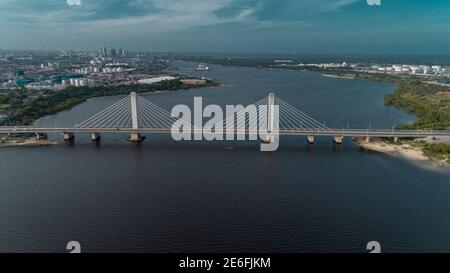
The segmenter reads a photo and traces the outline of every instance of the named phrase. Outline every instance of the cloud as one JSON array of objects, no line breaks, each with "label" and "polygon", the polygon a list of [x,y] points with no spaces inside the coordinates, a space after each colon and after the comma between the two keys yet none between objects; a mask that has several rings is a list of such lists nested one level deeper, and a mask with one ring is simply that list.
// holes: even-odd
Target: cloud
[{"label": "cloud", "polygon": [[67,4],[71,6],[81,6],[81,0],[67,0]]},{"label": "cloud", "polygon": [[138,1],[132,1],[136,6],[138,3],[145,4],[152,4],[153,11],[140,16],[131,16],[119,18],[108,18],[100,19],[95,21],[96,28],[108,27],[123,28],[127,28],[131,26],[146,30],[146,32],[151,32],[183,31],[200,27],[214,26],[239,22],[250,20],[255,9],[252,7],[240,7],[235,9],[233,13],[225,16],[218,13],[221,10],[233,4],[237,0],[149,0],[147,1],[142,0]]},{"label": "cloud", "polygon": [[309,18],[341,9],[349,5],[366,0],[285,0],[281,1],[263,1],[260,7],[254,15],[263,20],[278,21],[305,20]]},{"label": "cloud", "polygon": [[0,0],[0,34],[7,35],[18,44],[40,41],[43,45],[67,47],[79,45],[87,47],[103,42],[115,44],[119,43],[140,44],[142,47],[158,43],[165,48],[162,41],[175,41],[179,44],[188,40],[206,43],[211,43],[211,39],[224,40],[238,37],[245,38],[246,33],[254,33],[263,31],[274,32],[278,30],[285,33],[287,29],[301,30],[310,29],[315,25],[309,21],[308,15],[331,12],[342,8],[359,0],[197,0],[62,0]]},{"label": "cloud", "polygon": [[[191,28],[195,27],[247,21],[253,24],[257,21],[262,21],[265,25],[269,22],[291,20],[300,21],[303,16],[313,13],[320,13],[332,11],[353,3],[359,0],[286,0],[282,1],[270,0],[138,0],[83,0],[83,6],[80,0],[0,0],[0,21],[10,24],[19,23],[39,24],[50,25],[81,24],[100,24],[120,26],[131,25],[154,24],[155,27],[160,27],[161,31]],[[68,6],[80,6],[74,10]]]}]

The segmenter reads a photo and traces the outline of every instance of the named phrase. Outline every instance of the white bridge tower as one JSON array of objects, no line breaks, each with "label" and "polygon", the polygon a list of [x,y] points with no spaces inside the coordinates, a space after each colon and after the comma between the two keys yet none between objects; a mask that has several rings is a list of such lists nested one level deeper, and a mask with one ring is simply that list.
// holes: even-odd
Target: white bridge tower
[{"label": "white bridge tower", "polygon": [[[272,152],[277,150],[279,146],[279,105],[275,105],[275,97],[274,93],[270,93],[268,97],[267,108],[267,131],[266,135],[262,137],[262,142],[260,148],[261,152]],[[260,130],[262,129],[264,128],[260,128]]]},{"label": "white bridge tower", "polygon": [[[137,97],[136,92],[131,92],[130,95],[131,111],[132,129],[134,130],[138,130],[139,128],[138,115],[138,108]],[[128,141],[133,142],[140,142],[142,141],[146,138],[142,136],[137,132],[135,133],[131,133],[128,139]]]}]

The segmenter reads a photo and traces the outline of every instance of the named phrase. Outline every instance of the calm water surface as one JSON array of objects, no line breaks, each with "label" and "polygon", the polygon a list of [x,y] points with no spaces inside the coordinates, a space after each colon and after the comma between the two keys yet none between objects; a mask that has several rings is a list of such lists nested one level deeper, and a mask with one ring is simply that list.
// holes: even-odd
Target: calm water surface
[{"label": "calm water surface", "polygon": [[[64,252],[67,241],[78,240],[85,252],[117,252],[121,251],[142,252],[244,252],[286,252],[365,251],[366,242],[374,240],[381,242],[384,251],[450,251],[450,172],[426,170],[404,160],[379,154],[363,152],[348,139],[341,147],[334,147],[328,138],[319,139],[313,147],[308,147],[303,138],[282,137],[280,151],[260,154],[258,142],[173,142],[169,136],[149,136],[140,146],[128,143],[125,136],[116,135],[104,136],[100,145],[91,144],[87,135],[77,135],[76,144],[29,148],[1,148],[0,156],[0,252]],[[147,95],[146,98],[168,110],[180,103],[191,105],[194,96],[203,96],[205,104],[247,104],[258,100],[271,92],[331,127],[358,127],[390,128],[393,124],[411,122],[415,117],[383,105],[383,96],[393,91],[393,86],[380,83],[329,78],[314,73],[243,68],[225,68],[217,66],[210,72],[194,72],[192,63],[178,63],[180,73],[211,77],[225,83],[224,87],[199,89]],[[119,96],[91,100],[72,109],[44,119],[38,122],[59,125],[77,123],[117,101]],[[63,136],[51,135],[61,142]]]}]

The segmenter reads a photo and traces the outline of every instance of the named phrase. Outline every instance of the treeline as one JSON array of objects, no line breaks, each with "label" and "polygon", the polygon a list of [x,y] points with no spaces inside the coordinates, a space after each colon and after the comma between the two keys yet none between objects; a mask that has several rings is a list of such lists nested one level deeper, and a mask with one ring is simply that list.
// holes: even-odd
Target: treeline
[{"label": "treeline", "polygon": [[[429,84],[414,80],[402,80],[396,83],[396,89],[394,93],[386,96],[385,101],[386,105],[391,105],[417,115],[418,119],[413,124],[397,126],[401,129],[450,130],[450,91],[448,87],[433,84]],[[432,158],[446,161],[450,164],[450,144],[426,144],[423,148],[424,154]]]},{"label": "treeline", "polygon": [[450,130],[450,91],[448,87],[432,84],[424,83],[417,80],[404,79],[396,82],[396,89],[394,93],[386,96],[384,100],[387,105],[391,105],[404,110],[410,113],[417,115],[418,120],[408,125],[399,126],[403,129]]},{"label": "treeline", "polygon": [[438,159],[439,160],[446,160],[446,162],[450,164],[450,145],[446,144],[425,144],[424,151],[425,155],[429,156],[429,157]]},{"label": "treeline", "polygon": [[176,58],[180,60],[201,63],[208,63],[225,66],[246,67],[268,67],[273,64],[273,60],[265,58],[242,58],[220,57],[218,58],[210,56],[185,56],[181,55]]},{"label": "treeline", "polygon": [[14,95],[4,96],[0,96],[0,104],[10,104],[10,107],[14,112],[9,122],[16,125],[28,125],[38,118],[48,115],[54,114],[72,107],[85,101],[90,98],[95,97],[121,95],[126,95],[132,92],[142,93],[146,92],[165,91],[170,91],[193,88],[194,86],[184,84],[179,80],[171,80],[149,85],[122,85],[111,87],[96,87],[92,88],[82,87],[69,87],[63,90],[55,92],[47,92],[48,94],[27,102],[21,102],[27,95],[20,92]]}]

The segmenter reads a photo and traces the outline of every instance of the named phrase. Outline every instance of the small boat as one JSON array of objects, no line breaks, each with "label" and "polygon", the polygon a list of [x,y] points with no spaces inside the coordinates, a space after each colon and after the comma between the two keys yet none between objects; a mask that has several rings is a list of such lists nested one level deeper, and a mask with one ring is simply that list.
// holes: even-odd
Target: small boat
[{"label": "small boat", "polygon": [[197,68],[195,68],[195,70],[200,71],[209,71],[210,69],[210,67],[206,65],[202,64],[199,64]]}]

